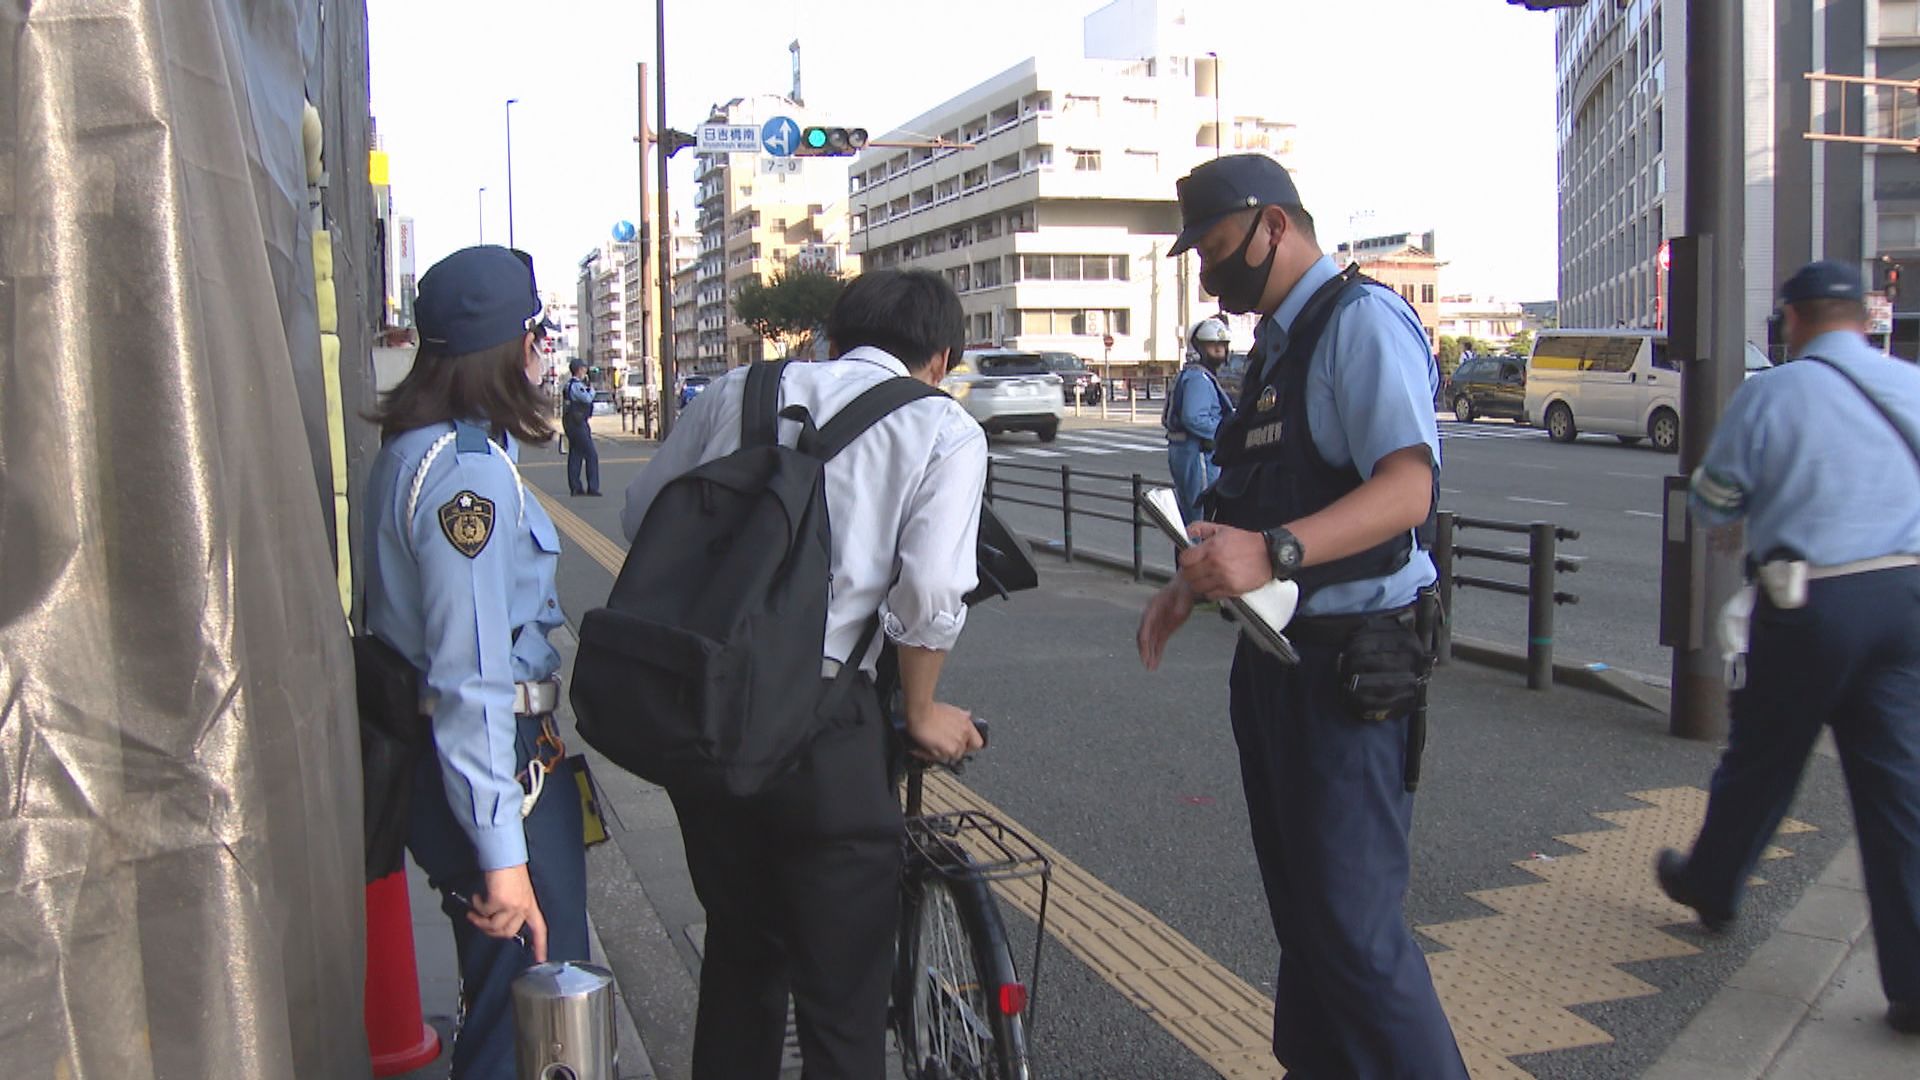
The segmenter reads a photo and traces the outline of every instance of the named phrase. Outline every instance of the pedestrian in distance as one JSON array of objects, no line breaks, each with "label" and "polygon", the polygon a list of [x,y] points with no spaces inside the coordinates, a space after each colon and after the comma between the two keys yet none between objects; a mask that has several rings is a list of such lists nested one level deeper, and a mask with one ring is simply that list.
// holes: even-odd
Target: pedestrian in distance
[{"label": "pedestrian in distance", "polygon": [[516,1073],[510,986],[534,962],[588,959],[582,810],[555,724],[560,659],[547,636],[565,621],[554,589],[559,536],[538,500],[527,493],[515,465],[523,445],[552,437],[538,383],[545,361],[531,329],[541,310],[530,270],[505,247],[483,246],[456,251],[420,277],[415,311],[422,341],[409,374],[383,399],[375,416],[384,438],[368,483],[366,548],[372,556],[366,596],[366,628],[416,669],[433,752],[422,755],[414,777],[408,845],[451,919],[460,968],[463,1017],[455,1037],[451,1075],[462,1080],[512,1080]]},{"label": "pedestrian in distance", "polygon": [[881,1080],[886,1072],[888,1003],[900,898],[904,821],[887,768],[891,730],[874,685],[882,632],[894,651],[904,692],[906,734],[917,754],[950,763],[982,746],[970,714],[936,699],[939,671],[965,624],[965,596],[977,583],[975,547],[987,461],[985,433],[958,404],[935,389],[965,346],[965,315],[952,286],[933,272],[882,270],[856,277],[833,305],[825,325],[834,361],[751,365],[714,380],[689,403],[672,434],[628,490],[622,525],[633,546],[627,569],[686,555],[678,521],[648,511],[671,506],[685,487],[673,481],[735,455],[750,458],[777,435],[780,446],[833,445],[848,435],[838,416],[867,423],[835,452],[822,450],[824,499],[831,525],[827,580],[808,590],[827,596],[822,655],[793,655],[797,684],[782,690],[820,720],[788,764],[750,792],[704,790],[691,782],[664,781],[679,816],[691,878],[708,918],[693,1054],[694,1080],[772,1080],[779,1072],[790,993],[808,1077]]},{"label": "pedestrian in distance", "polygon": [[1150,601],[1137,633],[1142,663],[1156,669],[1170,637],[1189,619],[1196,600],[1241,596],[1277,578],[1299,584],[1299,615],[1287,626],[1300,660],[1290,666],[1242,634],[1230,678],[1230,705],[1254,847],[1281,955],[1276,985],[1272,1051],[1292,1077],[1465,1080],[1466,1068],[1403,910],[1410,869],[1409,837],[1432,658],[1435,568],[1428,553],[1441,454],[1431,401],[1438,377],[1421,323],[1397,293],[1325,257],[1288,172],[1266,155],[1228,155],[1199,166],[1178,185],[1184,227],[1169,254],[1198,250],[1204,287],[1229,311],[1261,314],[1238,411],[1215,435],[1219,473],[1175,578]]},{"label": "pedestrian in distance", "polygon": [[1187,362],[1176,378],[1163,411],[1162,423],[1167,433],[1169,470],[1184,521],[1189,524],[1201,519],[1200,496],[1218,479],[1219,471],[1212,458],[1217,429],[1234,415],[1234,407],[1218,380],[1218,371],[1229,355],[1229,332],[1225,322],[1211,317],[1198,322],[1190,333]]},{"label": "pedestrian in distance", "polygon": [[570,494],[576,496],[600,496],[599,459],[590,426],[594,400],[594,392],[587,378],[587,365],[575,359],[569,366],[570,376],[563,393],[563,429],[568,444],[567,473]]},{"label": "pedestrian in distance", "polygon": [[1663,851],[1656,864],[1657,879],[1670,898],[1695,910],[1708,929],[1722,929],[1737,916],[1746,882],[1789,807],[1810,752],[1823,727],[1833,731],[1854,811],[1888,1020],[1899,1031],[1920,1035],[1920,455],[1920,370],[1869,345],[1861,278],[1850,266],[1816,261],[1794,274],[1780,290],[1789,363],[1756,375],[1736,390],[1691,481],[1690,509],[1725,541],[1740,542],[1732,531],[1743,522],[1748,579],[1758,586],[1738,599],[1748,613],[1744,654],[1730,658],[1730,729],[1726,748],[1712,778],[1705,822],[1689,854]]}]

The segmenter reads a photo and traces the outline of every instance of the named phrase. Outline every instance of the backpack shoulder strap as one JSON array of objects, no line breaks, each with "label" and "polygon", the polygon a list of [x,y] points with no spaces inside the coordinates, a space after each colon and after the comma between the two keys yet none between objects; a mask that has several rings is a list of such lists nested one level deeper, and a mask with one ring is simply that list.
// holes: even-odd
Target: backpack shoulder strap
[{"label": "backpack shoulder strap", "polygon": [[777,415],[781,381],[789,360],[774,362],[754,362],[750,365],[743,392],[741,445],[743,449],[776,445],[778,440]]},{"label": "backpack shoulder strap", "polygon": [[812,452],[822,460],[831,459],[877,422],[898,408],[918,399],[937,396],[945,396],[943,392],[916,379],[902,376],[883,381],[865,391],[831,417],[813,442]]},{"label": "backpack shoulder strap", "polygon": [[1888,406],[1862,382],[1849,371],[1837,363],[1824,357],[1809,355],[1802,359],[1815,361],[1836,372],[1856,390],[1888,423],[1907,446],[1915,461],[1916,465],[1920,465],[1920,437]]}]

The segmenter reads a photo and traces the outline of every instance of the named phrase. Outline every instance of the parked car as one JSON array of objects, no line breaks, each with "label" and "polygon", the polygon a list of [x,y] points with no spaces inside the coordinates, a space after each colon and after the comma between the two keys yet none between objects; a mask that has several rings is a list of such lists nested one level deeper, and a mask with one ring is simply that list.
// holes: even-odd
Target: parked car
[{"label": "parked car", "polygon": [[1519,419],[1525,414],[1526,358],[1514,356],[1472,357],[1462,360],[1449,380],[1448,399],[1458,420],[1468,423],[1483,417]]},{"label": "parked car", "polygon": [[617,411],[614,400],[614,396],[611,390],[602,389],[594,392],[591,410],[591,415],[595,416],[610,415]]},{"label": "parked car", "polygon": [[1103,396],[1103,388],[1100,376],[1088,369],[1083,359],[1074,354],[1065,352],[1040,352],[1041,356],[1048,370],[1059,376],[1062,380],[1064,397],[1070,404],[1074,399],[1077,387],[1080,402],[1087,405],[1099,405]]},{"label": "parked car", "polygon": [[1527,366],[1525,392],[1525,419],[1546,428],[1554,442],[1572,442],[1581,430],[1609,434],[1630,445],[1647,438],[1662,452],[1678,452],[1680,427],[1680,374],[1667,353],[1666,333],[1640,330],[1556,330],[1539,333]]},{"label": "parked car", "polygon": [[695,374],[686,376],[682,383],[679,398],[679,406],[683,409],[700,393],[711,383],[711,377],[707,375]]},{"label": "parked car", "polygon": [[968,351],[940,384],[989,434],[1018,430],[1034,431],[1042,442],[1053,442],[1065,413],[1062,377],[1050,370],[1048,361],[1039,353],[998,350]]}]

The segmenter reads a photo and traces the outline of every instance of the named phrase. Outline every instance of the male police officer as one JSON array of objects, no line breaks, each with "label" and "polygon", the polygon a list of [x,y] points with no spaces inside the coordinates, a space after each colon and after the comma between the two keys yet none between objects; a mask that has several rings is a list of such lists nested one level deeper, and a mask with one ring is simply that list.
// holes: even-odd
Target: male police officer
[{"label": "male police officer", "polygon": [[1920,705],[1920,369],[1874,350],[1866,340],[1861,278],[1847,266],[1817,261],[1796,273],[1782,288],[1786,341],[1796,361],[1748,380],[1733,397],[1692,482],[1692,509],[1709,525],[1727,527],[1744,518],[1749,567],[1760,579],[1749,629],[1745,684],[1732,693],[1730,740],[1712,781],[1706,820],[1689,857],[1663,851],[1656,867],[1660,883],[1671,898],[1696,910],[1710,929],[1732,921],[1746,881],[1788,808],[1809,753],[1823,726],[1832,726],[1855,812],[1889,1022],[1900,1031],[1920,1034],[1920,725],[1913,714]]},{"label": "male police officer", "polygon": [[1207,318],[1196,324],[1190,336],[1189,363],[1181,371],[1169,395],[1162,423],[1167,431],[1170,474],[1184,521],[1189,524],[1200,519],[1200,497],[1218,478],[1219,471],[1212,458],[1215,437],[1219,426],[1233,415],[1233,407],[1216,376],[1229,351],[1229,328],[1219,319]]},{"label": "male police officer", "polygon": [[578,360],[570,362],[570,377],[564,389],[563,429],[568,445],[567,469],[570,495],[600,496],[599,461],[590,426],[594,397],[594,393],[587,379],[588,365]]},{"label": "male police officer", "polygon": [[1230,681],[1231,710],[1255,848],[1282,957],[1277,981],[1273,1050],[1290,1075],[1303,1078],[1466,1078],[1466,1069],[1402,910],[1410,863],[1408,840],[1429,654],[1419,610],[1437,576],[1420,538],[1433,512],[1440,452],[1432,402],[1438,376],[1420,322],[1397,295],[1324,257],[1288,172],[1262,155],[1233,155],[1204,164],[1178,184],[1184,226],[1172,253],[1198,249],[1204,286],[1230,311],[1263,313],[1236,417],[1218,434],[1216,456],[1223,470],[1175,581],[1156,595],[1142,618],[1138,642],[1144,664],[1156,668],[1167,639],[1188,619],[1196,599],[1242,595],[1278,576],[1301,585],[1301,614],[1288,628],[1302,655],[1298,667],[1287,667],[1242,637]]}]

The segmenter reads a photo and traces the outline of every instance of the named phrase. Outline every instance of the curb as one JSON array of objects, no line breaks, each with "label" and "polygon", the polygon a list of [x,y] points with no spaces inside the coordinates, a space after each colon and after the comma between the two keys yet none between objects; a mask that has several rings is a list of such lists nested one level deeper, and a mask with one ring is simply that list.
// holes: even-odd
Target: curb
[{"label": "curb", "polygon": [[[1554,662],[1555,685],[1561,684],[1666,714],[1671,708],[1671,693],[1632,673],[1601,662]],[[1452,639],[1453,658],[1489,667],[1525,674],[1528,664],[1525,650],[1479,639],[1456,637]],[[1076,549],[1071,562],[1082,563],[1132,576],[1133,562],[1101,552]],[[1060,541],[1020,533],[1032,549],[1065,558],[1064,546]],[[1163,585],[1172,579],[1171,571],[1148,565],[1142,567],[1142,580]]]}]

